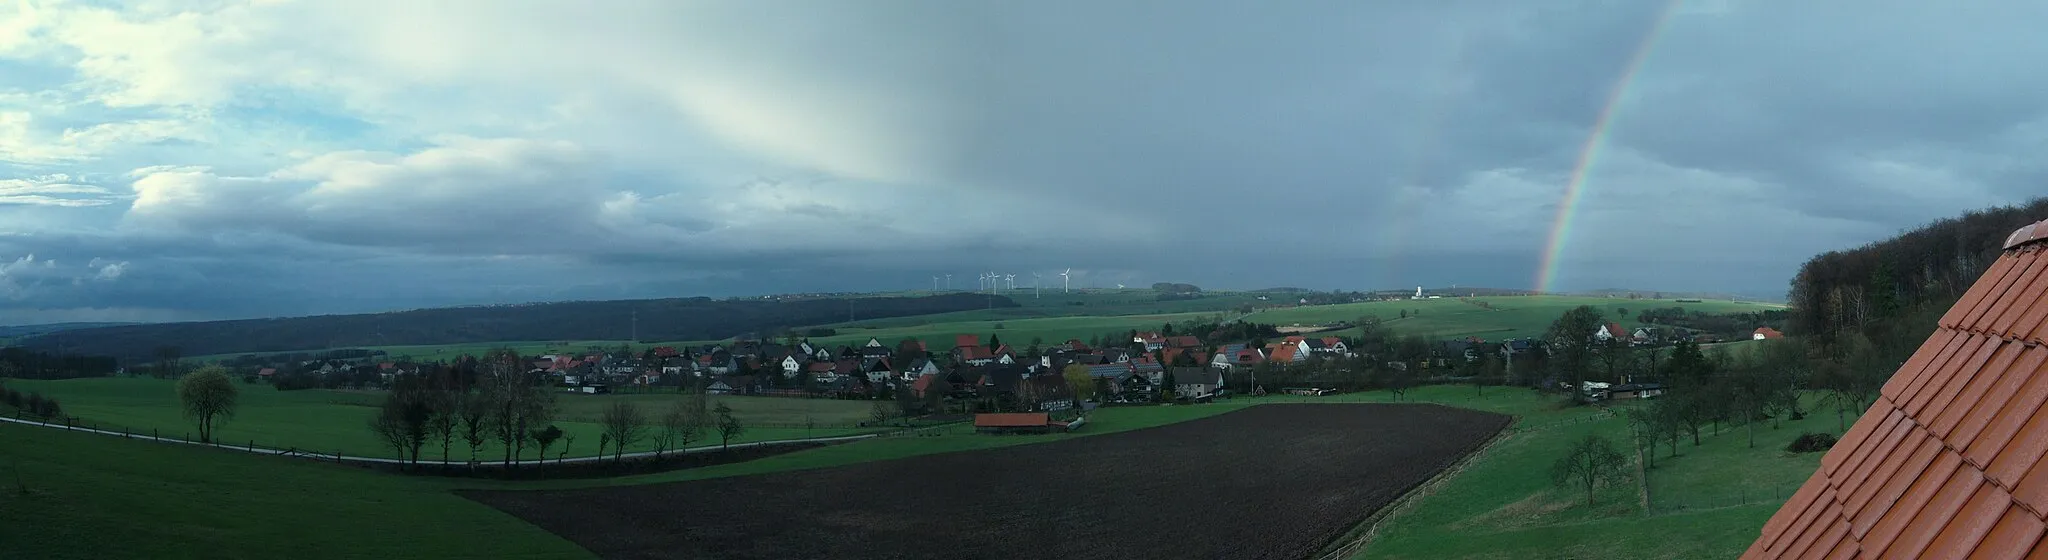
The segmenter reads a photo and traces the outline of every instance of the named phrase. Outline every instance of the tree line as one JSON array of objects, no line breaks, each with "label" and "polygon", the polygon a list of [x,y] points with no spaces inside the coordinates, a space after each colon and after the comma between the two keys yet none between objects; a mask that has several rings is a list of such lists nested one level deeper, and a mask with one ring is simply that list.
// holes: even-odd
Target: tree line
[{"label": "tree line", "polygon": [[[366,427],[401,458],[416,466],[425,450],[438,448],[442,463],[451,461],[459,450],[467,449],[472,467],[485,459],[481,453],[486,444],[497,443],[503,454],[497,458],[508,469],[530,448],[537,451],[543,465],[551,457],[558,461],[565,459],[575,438],[554,425],[558,413],[557,392],[544,376],[529,372],[513,349],[497,349],[472,363],[428,370],[420,375],[399,375]],[[653,442],[656,462],[665,453],[686,448],[700,441],[706,433],[714,434],[726,446],[746,429],[723,402],[712,408],[705,390],[693,387],[675,398],[668,407],[651,417],[631,400],[615,399],[600,417],[599,456],[609,453],[620,462],[631,447],[643,441]]]},{"label": "tree line", "polygon": [[63,379],[110,376],[120,367],[115,359],[108,357],[53,353],[18,347],[0,348],[0,376],[24,379]]},{"label": "tree line", "polygon": [[179,348],[186,356],[305,350],[340,347],[474,343],[513,340],[629,340],[637,335],[640,340],[714,340],[755,333],[777,333],[792,327],[846,321],[850,314],[860,318],[900,317],[1018,305],[1007,297],[984,294],[947,294],[930,296],[787,300],[712,300],[708,298],[557,303],[432,309],[374,314],[101,327],[44,334],[23,340],[22,346],[45,351],[60,349],[83,354],[110,356],[129,364],[153,361],[153,349],[166,346]]},{"label": "tree line", "polygon": [[2005,238],[2020,227],[2048,217],[2048,198],[2037,198],[2020,205],[1995,207],[1935,221],[1892,238],[1851,249],[1821,253],[1805,263],[1791,282],[1789,333],[1814,337],[1815,343],[1829,348],[1840,342],[1839,337],[1855,332],[1877,339],[1900,327],[1890,324],[1920,314],[1927,307],[1946,308],[1964,293],[2002,252]]}]

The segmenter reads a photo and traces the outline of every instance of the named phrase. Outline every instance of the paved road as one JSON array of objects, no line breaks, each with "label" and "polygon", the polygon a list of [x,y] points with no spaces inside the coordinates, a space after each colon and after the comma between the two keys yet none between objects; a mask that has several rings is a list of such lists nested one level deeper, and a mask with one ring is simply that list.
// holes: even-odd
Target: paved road
[{"label": "paved road", "polygon": [[[330,454],[291,449],[278,449],[214,443],[208,444],[189,441],[177,438],[165,438],[4,417],[0,417],[0,421],[19,424],[120,437],[180,444],[197,445],[264,455],[286,455],[334,462],[368,464],[415,464],[412,462],[389,458]],[[734,449],[797,443],[826,443],[850,441],[880,437],[882,433],[860,435],[753,442],[729,445]],[[611,460],[608,456],[587,456],[557,460],[549,459],[548,463],[578,463]],[[715,445],[663,452],[667,454],[715,452],[725,448]],[[469,461],[439,461],[422,458],[416,464],[443,466],[470,466]],[[483,461],[474,466],[481,468],[498,468],[504,466],[499,461]],[[625,458],[651,457],[655,452],[626,453]],[[514,461],[514,466],[537,462],[532,460]]]}]

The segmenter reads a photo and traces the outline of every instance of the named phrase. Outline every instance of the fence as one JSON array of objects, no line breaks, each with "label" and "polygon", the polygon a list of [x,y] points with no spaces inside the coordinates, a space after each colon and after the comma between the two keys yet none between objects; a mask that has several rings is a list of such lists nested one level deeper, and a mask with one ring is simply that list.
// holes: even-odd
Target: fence
[{"label": "fence", "polygon": [[1703,493],[1679,491],[1659,493],[1658,478],[1653,471],[1650,477],[1650,502],[1649,515],[1665,515],[1697,510],[1712,509],[1761,504],[1782,505],[1799,489],[1800,484],[1776,485],[1765,487],[1745,486],[1732,492],[1721,492]]}]

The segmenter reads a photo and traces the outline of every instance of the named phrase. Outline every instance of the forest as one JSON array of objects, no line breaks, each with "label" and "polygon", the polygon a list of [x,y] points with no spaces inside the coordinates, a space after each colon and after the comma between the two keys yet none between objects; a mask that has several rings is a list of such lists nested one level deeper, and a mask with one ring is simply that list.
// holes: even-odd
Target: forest
[{"label": "forest", "polygon": [[0,377],[10,377],[26,379],[63,379],[106,376],[115,373],[118,366],[113,358],[85,356],[67,354],[63,355],[28,350],[23,348],[0,348]]},{"label": "forest", "polygon": [[2002,253],[2004,240],[2018,228],[2048,218],[2048,198],[2038,198],[2020,205],[1999,207],[1969,212],[1957,217],[1941,219],[1886,240],[1851,249],[1822,253],[1805,263],[1791,283],[1788,333],[1807,337],[1824,351],[1846,345],[1849,335],[1857,335],[1875,346],[1909,354],[1935,327],[1934,323]]},{"label": "forest", "polygon": [[1006,297],[981,294],[949,294],[935,296],[789,300],[715,300],[703,298],[551,303],[430,309],[387,313],[106,327],[49,333],[19,341],[23,347],[114,357],[127,364],[153,360],[162,348],[176,348],[184,356],[313,350],[330,348],[558,340],[627,340],[656,341],[715,340],[859,318],[899,317],[1019,305]]}]

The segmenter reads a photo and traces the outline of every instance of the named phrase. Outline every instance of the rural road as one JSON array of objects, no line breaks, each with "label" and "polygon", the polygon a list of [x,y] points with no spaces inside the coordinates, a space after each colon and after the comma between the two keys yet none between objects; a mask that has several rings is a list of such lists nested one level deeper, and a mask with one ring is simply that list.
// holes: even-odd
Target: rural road
[{"label": "rural road", "polygon": [[[215,443],[211,444],[195,442],[177,438],[167,438],[113,431],[102,430],[12,418],[0,417],[0,422],[4,422],[27,425],[170,443],[204,446],[264,455],[289,455],[332,462],[398,465],[415,463],[396,459],[320,453],[293,449],[278,449]],[[882,433],[860,435],[753,442],[729,445],[732,449],[799,443],[827,443],[849,441],[879,437]],[[664,454],[683,454],[713,452],[723,449],[718,444],[664,452]],[[555,463],[578,463],[611,460],[609,456],[587,456],[548,461]],[[444,461],[421,459],[416,464],[444,466],[470,466],[469,461]],[[503,466],[499,461],[482,461],[475,466],[483,468],[499,468]],[[655,452],[625,453],[624,458],[651,457]],[[536,461],[514,461],[514,466],[532,463]]]}]

